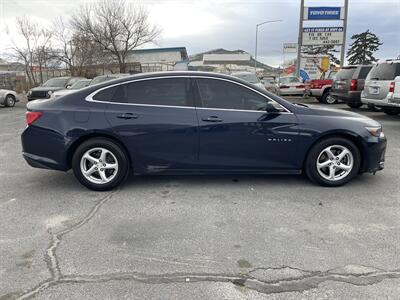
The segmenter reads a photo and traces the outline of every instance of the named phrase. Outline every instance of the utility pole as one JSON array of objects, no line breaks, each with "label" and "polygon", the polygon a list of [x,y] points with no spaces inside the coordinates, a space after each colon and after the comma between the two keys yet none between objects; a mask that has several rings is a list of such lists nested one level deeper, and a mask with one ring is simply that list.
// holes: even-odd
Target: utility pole
[{"label": "utility pole", "polygon": [[342,68],[344,64],[345,56],[346,35],[347,29],[348,8],[348,0],[345,0],[344,10],[345,10],[344,14],[343,27],[343,42],[341,47],[341,51],[340,66]]},{"label": "utility pole", "polygon": [[298,43],[297,52],[296,74],[297,77],[301,76],[300,75],[300,63],[301,57],[302,39],[303,24],[304,14],[304,0],[301,0],[300,14],[299,23]]},{"label": "utility pole", "polygon": [[284,20],[270,20],[272,21],[267,21],[260,23],[256,24],[256,33],[255,50],[255,57],[254,68],[254,70],[256,74],[257,66],[257,58],[258,42],[258,27],[265,24],[270,23],[281,22]]}]

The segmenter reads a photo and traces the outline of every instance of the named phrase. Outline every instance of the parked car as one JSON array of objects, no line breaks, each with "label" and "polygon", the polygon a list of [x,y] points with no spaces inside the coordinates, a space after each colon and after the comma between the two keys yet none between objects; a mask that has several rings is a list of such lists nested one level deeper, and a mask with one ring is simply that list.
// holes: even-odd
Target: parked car
[{"label": "parked car", "polygon": [[58,78],[53,78],[48,80],[40,86],[33,88],[32,89],[28,91],[27,96],[28,101],[39,99],[47,99],[51,97],[52,93],[58,90],[66,89],[67,88],[73,85],[75,82],[86,78],[80,77],[56,77]]},{"label": "parked car", "polygon": [[75,91],[83,88],[88,86],[92,80],[90,79],[82,79],[78,81],[77,81],[69,87],[65,89],[59,90],[52,93],[51,98],[55,98],[71,93]]},{"label": "parked car", "polygon": [[315,97],[318,101],[327,104],[333,104],[337,102],[337,98],[331,96],[330,94],[330,90],[332,86],[332,84],[336,74],[336,71],[332,70],[328,72],[327,72],[325,77],[320,79],[314,79],[307,82],[306,87],[306,93],[311,96]]},{"label": "parked car", "polygon": [[373,66],[366,79],[364,88],[361,94],[361,102],[367,104],[372,104],[378,107],[381,107],[384,112],[389,115],[396,115],[400,113],[400,103],[397,98],[394,97],[395,81],[396,77],[400,75],[400,59],[396,59],[394,60],[388,60],[377,64]]},{"label": "parked car", "polygon": [[358,108],[362,106],[361,97],[361,92],[364,87],[365,79],[372,67],[372,65],[359,65],[357,66],[346,66],[339,70],[333,82],[332,87],[330,92],[332,96],[337,98],[338,100],[343,101],[351,108]]},{"label": "parked car", "polygon": [[278,79],[278,83],[277,87],[279,96],[280,95],[292,95],[303,96],[305,93],[305,85],[302,80],[301,78],[294,76],[284,76],[286,77],[281,77]]},{"label": "parked car", "polygon": [[163,72],[135,75],[92,86],[64,96],[55,101],[36,101],[28,103],[26,116],[27,126],[22,135],[23,156],[31,166],[66,171],[71,168],[79,182],[92,190],[109,190],[121,184],[130,172],[137,174],[211,174],[250,173],[263,174],[298,174],[305,172],[312,181],[325,186],[338,186],[343,185],[362,172],[374,172],[383,169],[386,140],[379,123],[369,118],[352,112],[307,106],[303,104],[293,104],[267,91],[262,91],[246,81],[227,75],[203,72]]},{"label": "parked car", "polygon": [[126,73],[118,73],[116,74],[111,74],[101,75],[93,78],[90,83],[89,85],[93,85],[101,83],[115,79],[123,77],[130,76],[130,74]]},{"label": "parked car", "polygon": [[242,71],[243,72],[232,72],[231,75],[235,77],[239,78],[248,82],[260,88],[265,90],[266,89],[264,85],[256,75],[255,73]]},{"label": "parked car", "polygon": [[5,89],[0,89],[0,105],[3,105],[7,107],[14,107],[16,102],[19,102],[19,97],[18,97],[16,92],[11,90]]},{"label": "parked car", "polygon": [[262,82],[267,90],[273,93],[277,94],[278,92],[278,88],[276,79],[272,77],[268,78],[264,78],[262,81]]}]

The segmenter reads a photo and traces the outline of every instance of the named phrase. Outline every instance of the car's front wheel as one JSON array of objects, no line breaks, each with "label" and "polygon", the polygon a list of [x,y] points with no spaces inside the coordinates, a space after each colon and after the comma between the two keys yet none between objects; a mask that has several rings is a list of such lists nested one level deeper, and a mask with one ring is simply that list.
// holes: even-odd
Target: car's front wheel
[{"label": "car's front wheel", "polygon": [[72,159],[72,166],[74,174],[80,183],[90,189],[98,191],[103,191],[110,190],[121,184],[127,177],[129,169],[129,160],[124,150],[117,143],[105,138],[95,138],[84,142],[76,150]]},{"label": "car's front wheel", "polygon": [[329,91],[328,91],[324,92],[324,93],[322,97],[321,102],[327,104],[336,104],[338,101],[338,99],[332,95]]},{"label": "car's front wheel", "polygon": [[16,100],[14,96],[12,95],[7,95],[5,101],[5,106],[10,107],[14,107],[15,105]]},{"label": "car's front wheel", "polygon": [[339,137],[335,137],[331,138],[328,138],[317,143],[310,151],[305,164],[305,171],[308,177],[313,181],[324,186],[339,186],[345,184],[355,177],[359,173],[361,161],[360,152],[355,144],[349,140]]}]

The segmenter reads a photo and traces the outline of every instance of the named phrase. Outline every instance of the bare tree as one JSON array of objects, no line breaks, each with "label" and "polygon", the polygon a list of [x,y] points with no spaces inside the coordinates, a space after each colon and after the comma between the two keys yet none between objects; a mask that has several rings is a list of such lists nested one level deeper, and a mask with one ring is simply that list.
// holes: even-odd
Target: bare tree
[{"label": "bare tree", "polygon": [[[39,26],[37,23],[30,21],[25,17],[19,17],[15,20],[17,25],[19,34],[24,38],[24,45],[17,45],[14,41],[12,47],[13,55],[16,59],[24,63],[26,72],[30,86],[38,84],[39,82],[43,82],[43,70],[48,64],[52,57],[51,42],[52,33],[48,30]],[[36,75],[36,68],[39,72],[39,79]]]},{"label": "bare tree", "polygon": [[62,19],[58,19],[54,24],[54,28],[55,40],[57,41],[57,45],[55,49],[55,54],[58,60],[62,63],[69,69],[72,76],[81,76],[94,75],[92,74],[88,74],[88,66],[105,63],[105,54],[99,44],[93,41],[90,36],[81,31],[78,30],[69,24],[64,22]]},{"label": "bare tree", "polygon": [[83,33],[96,43],[101,46],[104,52],[108,52],[115,60],[118,63],[121,73],[126,72],[126,61],[129,51],[151,42],[155,42],[160,34],[160,30],[156,27],[149,24],[147,11],[142,8],[134,7],[130,5],[124,0],[119,0],[111,1],[104,0],[95,4],[83,6],[75,13],[72,19],[72,23],[76,30]]}]

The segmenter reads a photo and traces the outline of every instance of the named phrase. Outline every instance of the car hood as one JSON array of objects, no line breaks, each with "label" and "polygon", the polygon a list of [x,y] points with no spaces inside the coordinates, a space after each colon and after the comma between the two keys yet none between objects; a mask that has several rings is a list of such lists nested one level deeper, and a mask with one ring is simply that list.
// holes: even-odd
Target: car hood
[{"label": "car hood", "polygon": [[322,116],[333,117],[351,119],[365,123],[371,126],[379,126],[382,125],[378,122],[366,116],[353,112],[340,109],[328,108],[317,106],[313,106],[311,105],[307,107],[315,114]]},{"label": "car hood", "polygon": [[32,88],[31,91],[56,91],[61,90],[66,88],[62,87],[44,87],[40,86],[38,87]]}]

